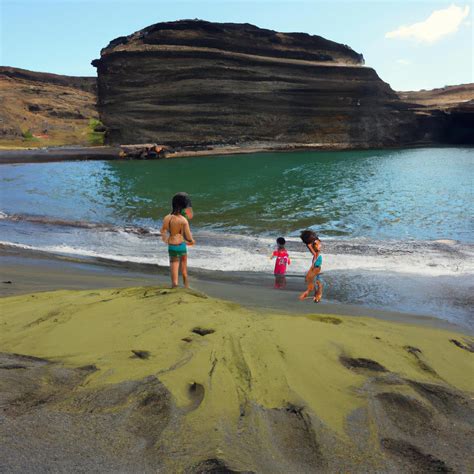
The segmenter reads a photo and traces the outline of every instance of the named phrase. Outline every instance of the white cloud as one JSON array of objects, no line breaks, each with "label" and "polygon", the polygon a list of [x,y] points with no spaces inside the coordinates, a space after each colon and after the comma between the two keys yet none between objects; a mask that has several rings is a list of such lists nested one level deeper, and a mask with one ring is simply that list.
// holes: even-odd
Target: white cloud
[{"label": "white cloud", "polygon": [[411,63],[411,61],[404,59],[398,59],[396,62],[401,65],[405,65],[404,66],[412,64]]},{"label": "white cloud", "polygon": [[464,19],[468,17],[470,10],[470,6],[460,7],[453,4],[445,9],[433,11],[429,17],[425,20],[408,26],[403,25],[396,29],[385,34],[385,38],[396,39],[413,39],[421,42],[430,43],[434,43],[443,37],[456,32],[458,30]]}]

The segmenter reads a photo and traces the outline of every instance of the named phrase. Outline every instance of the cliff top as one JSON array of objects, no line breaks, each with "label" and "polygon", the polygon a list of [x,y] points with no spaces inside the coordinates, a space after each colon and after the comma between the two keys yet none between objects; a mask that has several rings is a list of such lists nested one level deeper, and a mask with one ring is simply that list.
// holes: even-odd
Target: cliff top
[{"label": "cliff top", "polygon": [[468,83],[457,85],[447,86],[430,90],[410,91],[397,92],[401,100],[429,107],[436,107],[441,108],[454,106],[471,102],[474,100],[474,83]]},{"label": "cliff top", "polygon": [[108,46],[101,50],[101,57],[118,52],[148,51],[179,48],[181,50],[192,49],[223,50],[228,52],[251,55],[276,57],[286,59],[325,62],[332,64],[364,65],[363,55],[356,52],[348,46],[328,40],[320,36],[303,33],[283,33],[257,27],[251,24],[223,23],[214,23],[202,20],[180,20],[171,22],[158,23],[147,27],[128,36],[119,37],[111,41]]},{"label": "cliff top", "polygon": [[49,73],[33,71],[9,66],[0,66],[0,77],[5,77],[35,82],[60,85],[61,86],[70,87],[93,93],[95,94],[97,89],[97,78],[94,76],[89,77],[85,76],[71,76]]}]

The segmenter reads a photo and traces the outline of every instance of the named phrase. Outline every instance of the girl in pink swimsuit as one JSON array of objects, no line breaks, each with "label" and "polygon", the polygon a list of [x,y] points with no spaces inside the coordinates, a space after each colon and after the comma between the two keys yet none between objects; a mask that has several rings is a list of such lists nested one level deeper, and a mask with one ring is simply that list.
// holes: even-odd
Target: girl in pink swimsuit
[{"label": "girl in pink swimsuit", "polygon": [[285,247],[286,241],[282,236],[277,239],[277,249],[273,253],[270,259],[276,258],[274,270],[275,282],[275,288],[284,288],[286,285],[286,280],[285,276],[287,268],[291,263],[288,253]]}]

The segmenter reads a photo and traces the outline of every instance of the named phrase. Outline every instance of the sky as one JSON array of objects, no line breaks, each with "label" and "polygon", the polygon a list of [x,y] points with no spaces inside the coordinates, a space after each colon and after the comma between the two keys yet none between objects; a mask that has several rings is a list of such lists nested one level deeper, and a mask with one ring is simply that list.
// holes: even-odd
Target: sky
[{"label": "sky", "polygon": [[260,27],[286,32],[303,32],[319,35],[331,40],[346,44],[364,56],[366,65],[375,68],[379,76],[396,90],[418,90],[474,82],[473,55],[473,30],[472,19],[474,4],[472,0],[462,2],[419,0],[344,0],[291,0],[281,1],[259,0],[206,0],[95,0],[0,0],[0,64],[33,70],[60,74],[89,76],[97,74],[90,61],[100,56],[100,50],[116,37],[127,35],[157,22],[194,18],[220,22],[250,23]]}]

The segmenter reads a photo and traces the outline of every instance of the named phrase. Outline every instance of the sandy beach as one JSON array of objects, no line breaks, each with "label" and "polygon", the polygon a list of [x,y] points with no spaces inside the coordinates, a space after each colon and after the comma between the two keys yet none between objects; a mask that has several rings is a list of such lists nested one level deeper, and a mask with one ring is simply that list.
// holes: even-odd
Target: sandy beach
[{"label": "sandy beach", "polygon": [[191,290],[168,290],[168,276],[162,269],[150,275],[136,269],[104,266],[33,254],[4,252],[1,258],[1,282],[0,385],[1,425],[0,470],[8,472],[28,471],[33,464],[41,471],[131,472],[358,472],[471,471],[474,464],[469,440],[473,432],[473,338],[431,318],[371,311],[355,306],[306,304],[294,301],[295,292],[260,288],[252,292],[250,275],[240,283],[194,276]]}]

